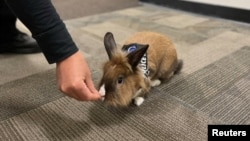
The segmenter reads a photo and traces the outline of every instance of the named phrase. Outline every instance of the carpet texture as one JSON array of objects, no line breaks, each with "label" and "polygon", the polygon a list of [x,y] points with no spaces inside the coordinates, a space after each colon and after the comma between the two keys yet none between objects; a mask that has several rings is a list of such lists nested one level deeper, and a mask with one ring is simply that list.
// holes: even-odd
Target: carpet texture
[{"label": "carpet texture", "polygon": [[63,20],[65,20],[82,17],[85,16],[93,15],[103,13],[126,8],[134,7],[139,5],[138,0],[94,0],[69,0],[71,1],[63,0],[65,1],[59,0],[52,0],[52,2],[54,5],[57,11]]},{"label": "carpet texture", "polygon": [[131,106],[127,109],[115,109],[105,107],[102,102],[80,102],[65,96],[56,89],[55,70],[53,69],[0,85],[0,140],[22,141],[47,140],[66,140],[71,141],[75,140],[98,141],[162,141],[207,141],[207,125],[212,124],[250,124],[250,51],[250,25],[209,17],[202,16],[166,8],[152,5],[143,4],[142,6],[86,17],[64,21],[68,28],[73,38],[84,55],[91,69],[93,79],[95,84],[99,82],[102,72],[102,64],[107,58],[103,44],[103,37],[106,32],[111,31],[120,46],[130,34],[139,31],[148,30],[158,32],[166,35],[175,43],[179,57],[185,62],[182,72],[161,85],[151,89],[150,94],[144,103],[139,107]]}]

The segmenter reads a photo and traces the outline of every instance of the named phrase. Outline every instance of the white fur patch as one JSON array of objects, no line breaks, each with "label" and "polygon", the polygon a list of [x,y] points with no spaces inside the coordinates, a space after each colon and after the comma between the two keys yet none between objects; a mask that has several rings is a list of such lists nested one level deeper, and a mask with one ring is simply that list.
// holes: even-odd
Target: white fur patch
[{"label": "white fur patch", "polygon": [[106,93],[105,90],[105,85],[102,85],[99,91],[100,95],[102,96],[101,100],[104,101],[105,97],[104,97]]},{"label": "white fur patch", "polygon": [[155,79],[157,80],[152,80],[151,83],[152,88],[153,87],[158,86],[162,83],[161,82],[159,79]]},{"label": "white fur patch", "polygon": [[138,97],[134,98],[134,103],[136,106],[140,106],[144,101],[144,98],[142,97]]}]

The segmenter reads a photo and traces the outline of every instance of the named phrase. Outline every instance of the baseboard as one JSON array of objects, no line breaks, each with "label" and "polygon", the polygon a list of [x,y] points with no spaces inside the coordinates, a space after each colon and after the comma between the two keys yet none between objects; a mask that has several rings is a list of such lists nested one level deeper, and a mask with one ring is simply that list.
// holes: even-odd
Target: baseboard
[{"label": "baseboard", "polygon": [[234,8],[232,7],[226,7],[222,6],[205,4],[186,1],[176,0],[142,0],[140,1],[152,3],[160,5],[178,9],[191,12],[207,15],[212,16],[228,19],[229,19],[242,22],[250,23],[250,10]]}]

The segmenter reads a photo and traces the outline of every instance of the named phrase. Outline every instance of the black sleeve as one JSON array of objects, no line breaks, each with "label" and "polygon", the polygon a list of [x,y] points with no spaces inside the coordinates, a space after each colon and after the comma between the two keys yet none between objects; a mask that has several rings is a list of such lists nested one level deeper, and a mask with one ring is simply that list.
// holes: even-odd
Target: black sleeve
[{"label": "black sleeve", "polygon": [[64,59],[78,51],[78,49],[72,39],[63,22],[60,18],[50,0],[5,0],[9,7],[31,32],[33,37],[35,38],[38,44],[42,50],[46,58],[49,63],[54,63]]}]

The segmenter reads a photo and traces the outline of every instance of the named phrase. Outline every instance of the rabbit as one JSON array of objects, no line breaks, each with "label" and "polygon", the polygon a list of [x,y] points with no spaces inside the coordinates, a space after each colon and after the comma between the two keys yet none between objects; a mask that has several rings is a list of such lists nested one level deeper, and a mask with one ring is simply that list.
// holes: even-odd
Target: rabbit
[{"label": "rabbit", "polygon": [[183,61],[177,59],[177,53],[175,48],[172,42],[166,37],[158,33],[147,31],[142,32],[138,32],[128,38],[123,45],[122,49],[118,49],[114,38],[112,32],[107,32],[104,37],[104,44],[109,60],[104,64],[103,69],[103,75],[100,81],[99,86],[99,91],[105,104],[110,106],[117,107],[127,107],[132,101],[136,106],[140,106],[144,102],[144,98],[149,92],[150,88],[160,85],[163,81],[167,80],[174,74],[178,74],[182,67]]}]

